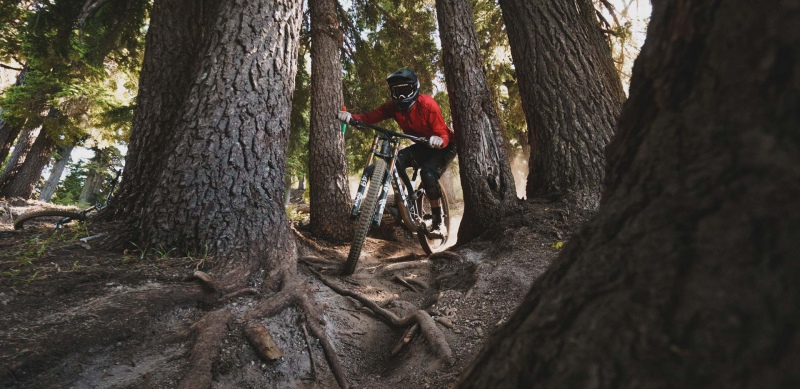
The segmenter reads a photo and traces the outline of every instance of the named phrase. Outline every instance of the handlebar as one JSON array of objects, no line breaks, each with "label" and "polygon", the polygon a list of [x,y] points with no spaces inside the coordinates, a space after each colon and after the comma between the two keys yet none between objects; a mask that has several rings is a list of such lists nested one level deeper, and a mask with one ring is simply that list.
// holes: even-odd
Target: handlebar
[{"label": "handlebar", "polygon": [[398,137],[408,139],[418,143],[422,143],[430,145],[429,141],[427,138],[410,135],[394,131],[381,127],[370,124],[365,123],[356,119],[350,118],[350,124],[356,127],[365,127],[382,133],[388,136]]}]

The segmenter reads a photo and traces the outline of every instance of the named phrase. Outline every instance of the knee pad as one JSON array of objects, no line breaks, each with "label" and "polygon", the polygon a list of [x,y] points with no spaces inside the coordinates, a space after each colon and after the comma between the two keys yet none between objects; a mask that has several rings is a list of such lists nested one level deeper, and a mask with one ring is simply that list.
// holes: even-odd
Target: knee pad
[{"label": "knee pad", "polygon": [[422,169],[421,174],[422,183],[427,195],[429,199],[436,200],[441,197],[441,193],[438,184],[439,175],[434,171],[426,169]]}]

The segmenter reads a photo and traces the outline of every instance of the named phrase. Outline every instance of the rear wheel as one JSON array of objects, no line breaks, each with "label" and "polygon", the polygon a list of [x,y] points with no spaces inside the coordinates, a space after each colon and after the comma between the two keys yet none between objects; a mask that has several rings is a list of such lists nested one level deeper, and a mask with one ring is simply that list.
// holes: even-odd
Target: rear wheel
[{"label": "rear wheel", "polygon": [[386,162],[382,159],[377,159],[370,181],[366,196],[360,207],[359,213],[354,230],[354,235],[347,261],[342,271],[342,275],[349,275],[354,272],[358,261],[375,212],[386,168]]},{"label": "rear wheel", "polygon": [[420,216],[424,223],[417,232],[418,239],[424,251],[429,255],[442,250],[444,248],[449,236],[450,226],[449,200],[446,193],[440,183],[438,183],[440,191],[442,195],[440,199],[440,205],[442,209],[442,222],[445,228],[446,232],[442,238],[432,238],[427,236],[426,232],[431,230],[433,216],[429,202],[426,195],[420,196],[416,201],[416,206]]},{"label": "rear wheel", "polygon": [[51,228],[64,221],[68,218],[66,222],[74,220],[84,221],[86,217],[77,212],[53,209],[45,209],[43,210],[33,211],[22,215],[14,224],[14,229],[19,230],[24,229],[27,224],[28,227],[35,226],[45,226]]}]

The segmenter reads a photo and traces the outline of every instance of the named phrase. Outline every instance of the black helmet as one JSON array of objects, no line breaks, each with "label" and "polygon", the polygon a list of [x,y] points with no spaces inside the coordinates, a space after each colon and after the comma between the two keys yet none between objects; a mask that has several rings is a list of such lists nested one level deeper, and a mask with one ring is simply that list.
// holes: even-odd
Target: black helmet
[{"label": "black helmet", "polygon": [[399,111],[407,111],[417,102],[419,95],[419,89],[420,83],[414,71],[407,68],[397,70],[386,79],[389,86],[392,100]]}]

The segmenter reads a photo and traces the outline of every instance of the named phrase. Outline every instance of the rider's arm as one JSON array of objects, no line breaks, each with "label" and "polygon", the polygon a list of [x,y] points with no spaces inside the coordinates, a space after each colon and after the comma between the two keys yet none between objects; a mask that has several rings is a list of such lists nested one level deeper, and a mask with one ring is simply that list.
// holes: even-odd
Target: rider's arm
[{"label": "rider's arm", "polygon": [[363,122],[369,124],[374,124],[379,122],[393,117],[394,109],[393,103],[391,101],[384,104],[376,109],[372,111],[360,114],[353,114],[352,118]]},{"label": "rider's arm", "polygon": [[443,139],[443,144],[442,148],[447,147],[451,141],[454,141],[453,133],[446,124],[444,120],[439,105],[431,98],[426,108],[427,116],[426,121],[430,124],[430,128],[434,135],[438,136]]}]

